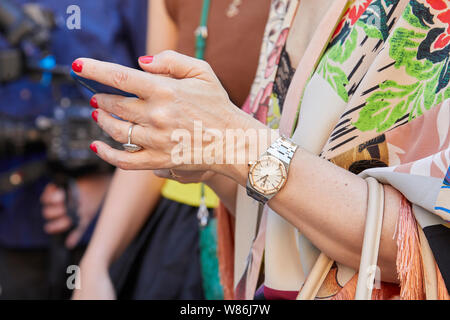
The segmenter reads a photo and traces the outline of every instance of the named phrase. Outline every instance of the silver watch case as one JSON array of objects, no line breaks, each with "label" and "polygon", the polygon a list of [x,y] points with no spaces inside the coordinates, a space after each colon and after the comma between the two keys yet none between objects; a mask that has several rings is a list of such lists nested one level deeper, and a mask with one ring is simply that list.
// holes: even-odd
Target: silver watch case
[{"label": "silver watch case", "polygon": [[[278,193],[281,188],[285,185],[291,160],[298,146],[290,140],[282,136],[277,139],[261,157],[257,161],[249,163],[249,170],[246,187],[247,193],[248,195],[263,204],[264,204]],[[252,171],[256,164],[265,156],[270,156],[274,158],[282,164],[284,169],[283,176],[284,180],[280,186],[273,192],[269,193],[263,192],[257,189],[252,183]]]}]

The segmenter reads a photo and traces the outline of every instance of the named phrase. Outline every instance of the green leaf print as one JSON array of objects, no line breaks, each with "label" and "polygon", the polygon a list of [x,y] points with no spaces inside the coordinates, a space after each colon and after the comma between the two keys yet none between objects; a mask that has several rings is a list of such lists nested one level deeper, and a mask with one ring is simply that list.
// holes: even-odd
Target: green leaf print
[{"label": "green leaf print", "polygon": [[329,65],[326,79],[327,81],[344,101],[347,102],[348,100],[348,93],[345,86],[348,84],[348,80],[346,74],[340,68],[335,66]]},{"label": "green leaf print", "polygon": [[382,40],[384,40],[381,31],[376,27],[372,25],[368,25],[360,20],[357,23],[357,25],[361,27],[369,38],[374,38]]},{"label": "green leaf print", "polygon": [[267,123],[270,128],[274,129],[278,129],[279,127],[279,121],[281,117],[280,107],[279,104],[279,100],[276,94],[272,93],[270,97],[273,105],[272,112],[267,115]]},{"label": "green leaf print", "polygon": [[[428,81],[419,81],[410,85],[402,85],[390,80],[383,82],[379,87],[378,91],[374,92],[366,101],[366,105],[361,109],[358,120],[353,124],[361,131],[377,130],[377,132],[383,132],[391,128],[400,119],[409,113],[408,120],[410,121],[415,118],[423,115],[424,109],[428,110],[432,107],[438,104],[448,97],[450,93],[448,89],[443,93],[436,95],[434,90],[437,86],[439,74],[439,70],[436,70],[434,76]],[[437,69],[444,66],[436,66]]]},{"label": "green leaf print", "polygon": [[410,30],[403,28],[399,28],[394,31],[393,35],[389,41],[390,45],[390,56],[395,62],[395,68],[399,69],[403,66],[407,74],[419,80],[425,80],[429,79],[435,75],[436,70],[432,62],[426,59],[419,61],[417,59],[417,51],[421,40],[425,38],[426,34],[415,32],[414,30]]},{"label": "green leaf print", "polygon": [[439,76],[445,66],[445,62],[439,63],[433,63],[427,59],[417,60],[417,51],[421,40],[425,38],[426,34],[421,33],[403,28],[397,28],[394,32],[390,40],[390,56],[395,62],[394,66],[400,72],[404,72],[413,78],[416,82],[412,84],[400,84],[394,81],[389,80],[382,83],[377,91],[373,92],[371,96],[366,100],[366,105],[362,108],[358,120],[353,124],[362,131],[377,130],[377,132],[382,132],[391,128],[399,118],[400,119],[409,113],[408,121],[420,116],[426,111],[450,97],[450,93],[449,88],[436,94],[437,89],[439,82]]},{"label": "green leaf print", "polygon": [[348,94],[346,86],[349,82],[346,74],[339,65],[347,61],[357,46],[357,32],[354,28],[351,33],[344,43],[342,44],[338,42],[326,52],[319,65],[317,71],[331,86],[345,102],[348,102]]},{"label": "green leaf print", "polygon": [[421,83],[417,82],[411,85],[400,85],[394,81],[384,81],[380,86],[379,90],[370,96],[366,101],[365,107],[360,111],[358,120],[353,124],[361,131],[377,130],[377,132],[382,132],[388,129],[394,125],[396,121],[405,115],[410,104],[415,103],[419,94]]},{"label": "green leaf print", "polygon": [[350,34],[347,38],[343,44],[339,43],[339,42],[335,45],[329,50],[329,58],[333,61],[339,63],[343,63],[349,59],[353,51],[356,49],[357,45],[357,41],[358,33],[356,29],[357,28],[353,28]]},{"label": "green leaf print", "polygon": [[429,29],[429,27],[420,22],[419,18],[415,15],[413,14],[411,5],[409,3],[403,14],[403,17],[411,26],[422,29],[427,30]]}]

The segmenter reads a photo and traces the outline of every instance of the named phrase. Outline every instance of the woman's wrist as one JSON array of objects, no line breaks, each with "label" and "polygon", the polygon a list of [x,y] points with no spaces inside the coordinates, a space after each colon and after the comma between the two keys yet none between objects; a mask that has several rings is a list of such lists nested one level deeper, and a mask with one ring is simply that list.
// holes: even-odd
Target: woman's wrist
[{"label": "woman's wrist", "polygon": [[214,170],[218,175],[222,175],[231,179],[240,185],[245,185],[247,180],[248,170],[248,164],[220,164],[222,165],[217,165]]},{"label": "woman's wrist", "polygon": [[223,161],[220,163],[215,163],[211,166],[210,170],[230,178],[240,185],[245,186],[247,179],[249,162],[257,160],[270,146],[279,136],[278,130],[273,130],[247,114],[244,117],[241,112],[233,123],[239,123],[239,127],[231,128],[225,130],[223,142],[224,150]]}]

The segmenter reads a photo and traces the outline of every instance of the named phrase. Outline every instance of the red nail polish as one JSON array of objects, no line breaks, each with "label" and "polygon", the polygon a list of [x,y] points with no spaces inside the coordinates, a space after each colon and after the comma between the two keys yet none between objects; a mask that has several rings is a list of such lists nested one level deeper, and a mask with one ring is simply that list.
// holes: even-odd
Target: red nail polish
[{"label": "red nail polish", "polygon": [[140,58],[139,56],[139,61],[144,64],[148,64],[152,63],[152,62],[154,58],[153,56],[141,56]]},{"label": "red nail polish", "polygon": [[78,59],[76,60],[72,63],[72,70],[79,73],[82,71],[83,63],[81,60]]},{"label": "red nail polish", "polygon": [[90,105],[94,108],[96,109],[98,108],[98,104],[96,98],[94,97],[92,97],[90,101]]},{"label": "red nail polish", "polygon": [[98,152],[97,149],[96,145],[93,143],[90,145],[90,149],[94,152],[97,153]]},{"label": "red nail polish", "polygon": [[92,112],[92,117],[95,122],[98,122],[98,111],[96,110]]}]

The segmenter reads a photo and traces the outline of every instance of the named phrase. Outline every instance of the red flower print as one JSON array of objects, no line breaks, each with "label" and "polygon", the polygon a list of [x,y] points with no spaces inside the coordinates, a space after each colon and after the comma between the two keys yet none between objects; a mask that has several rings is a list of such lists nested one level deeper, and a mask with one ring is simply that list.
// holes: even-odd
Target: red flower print
[{"label": "red flower print", "polygon": [[350,7],[348,16],[351,22],[351,25],[354,25],[364,12],[373,0],[356,0],[352,6]]},{"label": "red flower print", "polygon": [[427,4],[431,7],[433,12],[439,21],[447,25],[446,29],[436,40],[432,46],[436,49],[442,49],[446,47],[450,42],[450,8],[448,8],[449,1],[445,0],[426,0]]},{"label": "red flower print", "polygon": [[372,1],[373,0],[356,0],[351,6],[351,7],[346,10],[341,21],[339,23],[334,32],[333,37],[333,38],[338,34],[339,34],[343,27],[347,21],[349,22],[349,26],[353,26],[358,20],[365,11]]},{"label": "red flower print", "polygon": [[446,9],[447,5],[446,6],[445,0],[427,0],[427,2],[433,9],[437,10],[441,10]]},{"label": "red flower print", "polygon": [[268,108],[269,106],[270,101],[270,97],[272,93],[273,87],[273,82],[270,82],[266,87],[261,89],[258,93],[255,99],[251,108],[251,111],[253,114],[256,113],[259,108],[264,106]]},{"label": "red flower print", "polygon": [[437,40],[435,44],[436,49],[437,48],[443,48],[449,44],[450,40],[450,10],[448,10],[444,12],[440,14],[439,14],[437,18],[444,23],[446,23],[448,26],[445,33],[441,34]]}]

